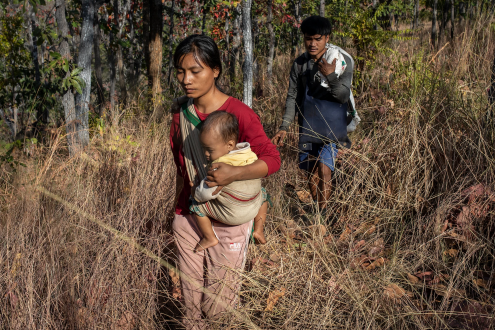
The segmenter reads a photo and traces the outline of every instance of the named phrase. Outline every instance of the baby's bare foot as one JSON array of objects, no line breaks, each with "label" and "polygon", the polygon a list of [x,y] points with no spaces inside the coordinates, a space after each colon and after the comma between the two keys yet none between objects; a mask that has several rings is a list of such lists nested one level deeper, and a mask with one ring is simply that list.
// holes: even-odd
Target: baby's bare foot
[{"label": "baby's bare foot", "polygon": [[266,239],[264,235],[263,231],[259,232],[255,231],[254,233],[253,231],[253,237],[255,241],[255,244],[266,244]]},{"label": "baby's bare foot", "polygon": [[215,236],[213,239],[208,239],[205,237],[201,239],[201,240],[197,245],[194,250],[196,253],[205,250],[218,244],[218,240]]}]

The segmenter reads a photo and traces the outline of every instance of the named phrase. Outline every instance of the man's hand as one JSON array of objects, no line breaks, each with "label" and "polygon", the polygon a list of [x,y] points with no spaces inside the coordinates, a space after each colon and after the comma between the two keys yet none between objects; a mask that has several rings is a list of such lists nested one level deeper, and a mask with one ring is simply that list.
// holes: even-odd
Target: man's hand
[{"label": "man's hand", "polygon": [[325,77],[335,72],[336,67],[336,63],[337,59],[335,58],[330,65],[325,58],[322,58],[318,63],[319,70]]},{"label": "man's hand", "polygon": [[275,145],[279,147],[281,147],[285,144],[283,142],[286,136],[287,132],[282,130],[281,130],[272,138],[271,142]]}]

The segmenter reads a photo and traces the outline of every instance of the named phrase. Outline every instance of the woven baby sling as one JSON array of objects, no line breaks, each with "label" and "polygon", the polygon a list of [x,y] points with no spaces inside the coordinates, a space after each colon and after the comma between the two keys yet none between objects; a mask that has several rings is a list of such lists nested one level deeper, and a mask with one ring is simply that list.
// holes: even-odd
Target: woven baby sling
[{"label": "woven baby sling", "polygon": [[[223,188],[216,199],[203,203],[197,203],[200,212],[220,222],[230,225],[239,225],[247,222],[253,219],[257,214],[263,202],[263,197],[261,191],[261,179],[237,181],[231,183]],[[206,168],[208,163],[200,144],[200,128],[202,123],[197,114],[194,108],[193,99],[190,99],[182,105],[180,115],[180,126],[183,143],[184,159],[190,180],[197,185],[207,174]]]}]

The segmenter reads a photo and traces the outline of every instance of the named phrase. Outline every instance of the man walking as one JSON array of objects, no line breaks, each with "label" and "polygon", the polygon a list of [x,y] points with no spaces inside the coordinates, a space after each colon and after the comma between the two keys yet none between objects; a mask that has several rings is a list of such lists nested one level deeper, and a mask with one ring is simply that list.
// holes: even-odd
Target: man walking
[{"label": "man walking", "polygon": [[[290,79],[285,112],[279,131],[271,140],[275,145],[282,146],[289,127],[294,119],[297,108],[299,129],[299,167],[306,172],[312,197],[317,203],[321,214],[327,214],[327,205],[331,191],[331,181],[338,149],[342,147],[350,147],[350,141],[347,135],[348,111],[351,112],[350,92],[354,66],[351,56],[339,47],[328,44],[331,31],[331,25],[328,19],[320,16],[312,16],[305,19],[301,25],[306,52],[295,60],[290,73]],[[339,64],[336,59],[329,63],[324,57],[329,47],[336,48],[343,57],[344,61]],[[346,69],[337,75],[336,70],[337,63]]]}]

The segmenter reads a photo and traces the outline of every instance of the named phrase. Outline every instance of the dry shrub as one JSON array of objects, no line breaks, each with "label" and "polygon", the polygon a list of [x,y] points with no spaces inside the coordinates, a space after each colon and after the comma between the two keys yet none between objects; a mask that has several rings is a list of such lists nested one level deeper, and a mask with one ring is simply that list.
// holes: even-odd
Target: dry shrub
[{"label": "dry shrub", "polygon": [[[280,149],[283,160],[281,170],[264,181],[275,203],[269,214],[266,231],[269,243],[264,246],[249,246],[249,271],[242,273],[241,304],[237,310],[263,329],[387,329],[494,328],[494,232],[494,122],[485,116],[488,107],[484,90],[490,80],[494,36],[482,18],[455,39],[455,47],[448,46],[439,54],[429,51],[420,40],[398,41],[393,45],[395,52],[382,60],[383,66],[369,73],[367,87],[360,91],[358,108],[364,120],[359,130],[352,134],[353,148],[339,152],[329,219],[305,212],[308,205],[305,179],[297,170],[297,136],[292,128],[285,146]],[[41,193],[36,187],[43,187],[80,209],[134,239],[157,255],[173,260],[168,224],[175,187],[175,169],[168,145],[168,121],[146,125],[138,117],[108,128],[103,136],[95,135],[90,150],[82,156],[69,159],[59,142],[30,156],[15,155],[29,166],[14,173],[7,165],[2,167],[0,251],[0,326],[6,329],[62,328],[147,329],[176,326],[178,292],[176,276],[84,216]],[[290,58],[280,55],[275,62],[273,86],[264,86],[263,96],[256,99],[254,109],[259,113],[268,135],[275,133],[283,110]],[[228,315],[212,323],[213,328],[249,328],[239,317]]]}]

